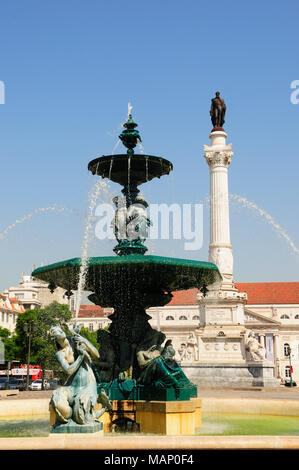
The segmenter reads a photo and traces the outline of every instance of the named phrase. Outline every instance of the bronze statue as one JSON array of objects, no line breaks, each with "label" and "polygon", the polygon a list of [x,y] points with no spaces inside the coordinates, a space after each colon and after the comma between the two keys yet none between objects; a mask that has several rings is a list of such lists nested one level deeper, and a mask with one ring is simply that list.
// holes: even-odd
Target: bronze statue
[{"label": "bronze statue", "polygon": [[95,409],[97,402],[102,402],[103,395],[107,399],[103,391],[98,396],[96,380],[91,365],[92,359],[99,358],[99,354],[96,348],[85,338],[81,336],[75,328],[71,332],[71,336],[67,336],[59,325],[52,327],[49,331],[50,338],[55,342],[58,350],[56,358],[62,369],[68,376],[66,383],[54,391],[50,403],[51,407],[55,413],[56,417],[56,421],[52,431],[56,432],[55,429],[63,425],[85,425],[92,424],[106,411],[107,407],[106,403],[99,411]]},{"label": "bronze statue", "polygon": [[226,106],[224,100],[220,96],[220,92],[216,91],[216,96],[211,101],[211,105],[210,114],[212,123],[214,127],[213,131],[217,127],[218,128],[222,129],[222,127],[225,122],[225,118]]},{"label": "bronze statue", "polygon": [[175,352],[171,340],[167,340],[163,348],[161,344],[164,340],[165,336],[162,332],[161,337],[157,336],[158,341],[147,349],[145,351],[140,347],[137,353],[137,360],[142,372],[137,382],[143,385],[149,385],[157,389],[166,388],[173,388],[177,390],[181,388],[190,388],[194,387],[194,384],[190,382],[174,358]]}]

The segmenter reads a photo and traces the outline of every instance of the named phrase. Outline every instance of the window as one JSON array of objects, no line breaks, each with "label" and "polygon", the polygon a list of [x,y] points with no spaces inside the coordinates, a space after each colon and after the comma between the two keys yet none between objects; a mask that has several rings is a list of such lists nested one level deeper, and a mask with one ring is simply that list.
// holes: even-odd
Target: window
[{"label": "window", "polygon": [[289,319],[289,316],[285,314],[284,314],[279,318],[284,319]]},{"label": "window", "polygon": [[299,315],[297,315],[293,318],[298,319],[299,319]]},{"label": "window", "polygon": [[291,377],[290,368],[290,366],[286,366],[285,369],[285,376],[286,378]]},{"label": "window", "polygon": [[24,293],[19,293],[15,294],[15,297],[19,299],[24,299]]},{"label": "window", "polygon": [[179,320],[187,320],[187,317],[185,316],[181,316],[180,315]]},{"label": "window", "polygon": [[192,320],[199,320],[199,316],[198,315],[194,315],[196,316],[193,316]]},{"label": "window", "polygon": [[290,347],[288,343],[285,343],[284,346],[284,355],[285,357],[289,357],[289,349]]},{"label": "window", "polygon": [[172,316],[168,316],[167,315],[166,320],[174,320],[174,317]]},{"label": "window", "polygon": [[89,331],[92,332],[94,328],[92,327],[94,326],[93,323],[89,323]]}]

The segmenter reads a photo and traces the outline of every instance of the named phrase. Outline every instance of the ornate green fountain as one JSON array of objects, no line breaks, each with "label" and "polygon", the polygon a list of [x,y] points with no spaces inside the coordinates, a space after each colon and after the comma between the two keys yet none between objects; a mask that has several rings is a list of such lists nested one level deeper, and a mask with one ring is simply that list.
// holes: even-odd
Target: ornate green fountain
[{"label": "ornate green fountain", "polygon": [[[141,138],[130,113],[119,138],[127,149],[127,153],[100,157],[91,161],[87,167],[93,174],[106,178],[123,186],[123,196],[114,198],[117,209],[114,221],[114,232],[118,243],[114,249],[117,256],[89,258],[86,276],[85,289],[92,292],[88,299],[97,305],[113,308],[109,332],[99,330],[100,356],[97,375],[99,387],[105,389],[110,399],[131,398],[134,389],[134,399],[155,400],[159,399],[184,400],[196,395],[196,388],[189,381],[173,358],[174,353],[170,340],[162,347],[165,338],[164,334],[153,329],[148,321],[151,317],[145,312],[149,307],[166,305],[171,301],[173,291],[196,287],[205,290],[206,286],[220,279],[220,275],[216,265],[206,262],[149,255],[145,255],[147,249],[144,244],[150,222],[146,214],[147,203],[139,193],[138,187],[154,178],[169,174],[173,167],[172,163],[160,157],[134,153],[134,149]],[[61,286],[68,291],[77,289],[81,262],[79,257],[36,269],[31,275],[48,282],[50,287]]]}]

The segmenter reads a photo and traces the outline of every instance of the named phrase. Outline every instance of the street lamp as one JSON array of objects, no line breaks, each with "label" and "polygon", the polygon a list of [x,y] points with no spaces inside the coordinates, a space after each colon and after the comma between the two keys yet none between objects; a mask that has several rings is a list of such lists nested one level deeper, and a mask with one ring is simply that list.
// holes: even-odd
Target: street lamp
[{"label": "street lamp", "polygon": [[33,320],[32,319],[25,322],[23,328],[28,337],[28,349],[27,364],[27,368],[26,387],[26,391],[28,391],[29,387],[29,369],[30,363],[31,345],[31,341],[32,335],[36,329],[36,325],[35,325]]},{"label": "street lamp", "polygon": [[293,386],[292,375],[293,370],[292,372],[291,356],[291,348],[288,344],[287,349],[287,355],[289,356],[289,360],[290,374],[290,387],[292,387]]}]

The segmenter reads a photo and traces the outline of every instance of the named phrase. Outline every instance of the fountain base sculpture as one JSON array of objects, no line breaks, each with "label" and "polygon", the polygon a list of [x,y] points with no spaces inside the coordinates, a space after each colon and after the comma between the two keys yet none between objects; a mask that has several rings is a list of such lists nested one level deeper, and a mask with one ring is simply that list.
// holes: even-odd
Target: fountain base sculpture
[{"label": "fountain base sculpture", "polygon": [[[102,423],[97,421],[109,407],[109,402],[103,391],[98,395],[96,380],[92,367],[92,359],[98,359],[99,355],[97,350],[87,339],[80,336],[76,330],[73,330],[71,336],[67,337],[65,333],[60,326],[55,326],[50,329],[49,334],[51,340],[55,342],[58,350],[56,358],[62,369],[69,377],[64,385],[56,389],[53,393],[50,403],[51,421],[51,433],[57,434],[84,433],[94,433],[102,430]],[[97,403],[102,401],[105,405],[99,411],[96,408]]]}]

